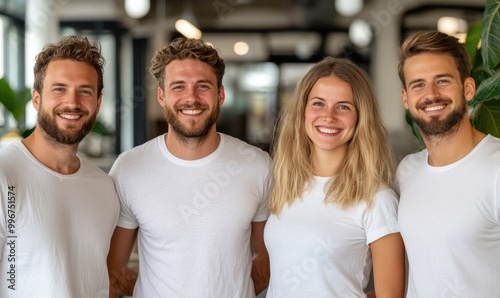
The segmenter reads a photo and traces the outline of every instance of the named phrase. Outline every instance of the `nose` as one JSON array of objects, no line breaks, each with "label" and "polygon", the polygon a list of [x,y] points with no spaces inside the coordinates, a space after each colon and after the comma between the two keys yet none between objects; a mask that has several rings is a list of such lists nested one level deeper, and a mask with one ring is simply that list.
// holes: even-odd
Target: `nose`
[{"label": "nose", "polygon": [[429,84],[427,89],[426,98],[427,99],[431,100],[439,97],[439,91],[438,87],[434,84]]},{"label": "nose", "polygon": [[80,103],[80,101],[79,94],[77,90],[70,90],[67,94],[64,101],[67,106],[74,108],[79,107]]},{"label": "nose", "polygon": [[323,113],[323,119],[328,122],[335,122],[337,119],[337,112],[334,107],[330,107],[330,108],[325,109]]},{"label": "nose", "polygon": [[196,86],[192,86],[194,87],[188,87],[185,89],[184,98],[184,102],[187,103],[193,103],[197,101],[198,99],[197,91],[196,90]]}]

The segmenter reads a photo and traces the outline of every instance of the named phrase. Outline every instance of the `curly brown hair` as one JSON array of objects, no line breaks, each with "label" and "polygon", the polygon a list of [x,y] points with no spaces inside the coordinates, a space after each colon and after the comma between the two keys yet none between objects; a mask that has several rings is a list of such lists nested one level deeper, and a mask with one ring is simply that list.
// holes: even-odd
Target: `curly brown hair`
[{"label": "curly brown hair", "polygon": [[175,39],[167,46],[157,50],[152,58],[151,63],[150,71],[156,80],[160,88],[164,91],[165,68],[171,61],[176,60],[192,59],[199,60],[208,64],[212,67],[217,79],[217,86],[219,89],[222,85],[222,81],[225,70],[225,64],[223,59],[219,55],[216,49],[199,39],[192,39],[181,37]]},{"label": "curly brown hair", "polygon": [[65,36],[58,43],[45,45],[41,52],[35,57],[34,74],[34,89],[41,94],[43,87],[43,81],[45,77],[47,67],[51,61],[67,59],[86,63],[93,67],[97,71],[98,79],[97,94],[101,94],[103,89],[103,69],[105,64],[105,60],[101,52],[101,47],[99,43],[95,42],[91,43],[86,37],[74,36]]}]

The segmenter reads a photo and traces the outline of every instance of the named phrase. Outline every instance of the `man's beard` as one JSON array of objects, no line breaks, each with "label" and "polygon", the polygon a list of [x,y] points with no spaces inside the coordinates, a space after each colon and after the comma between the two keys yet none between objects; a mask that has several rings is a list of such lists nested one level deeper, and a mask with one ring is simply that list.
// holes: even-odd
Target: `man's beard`
[{"label": "man's beard", "polygon": [[[72,126],[66,129],[60,129],[54,119],[55,116],[51,116],[49,112],[45,112],[40,102],[40,109],[38,115],[38,124],[46,133],[54,141],[58,143],[63,144],[69,145],[78,144],[90,131],[96,119],[97,114],[90,115],[83,125],[78,129],[76,125],[72,125]],[[85,116],[89,114],[79,109],[65,109],[57,113],[80,113]]]},{"label": "man's beard", "polygon": [[[216,104],[208,117],[204,121],[200,126],[196,127],[187,127],[183,125],[177,116],[174,110],[166,106],[164,108],[164,115],[167,122],[178,136],[186,141],[193,140],[203,141],[208,135],[214,124],[216,123],[220,113],[220,106]],[[199,103],[196,103],[191,105],[185,105],[179,106],[175,108],[176,110],[206,108],[206,106],[204,106]],[[196,120],[190,120],[190,123],[194,125],[196,122]]]},{"label": "man's beard", "polygon": [[[467,113],[467,107],[465,99],[461,99],[459,107],[458,105],[445,119],[440,120],[438,116],[431,116],[430,121],[427,121],[422,118],[415,115],[410,111],[410,115],[412,119],[417,125],[420,129],[423,135],[427,136],[438,137],[445,137],[451,135],[459,129],[460,123]],[[421,106],[425,105],[441,103],[447,103],[450,101],[440,98],[432,101],[426,101],[420,105],[415,108],[419,109]]]}]

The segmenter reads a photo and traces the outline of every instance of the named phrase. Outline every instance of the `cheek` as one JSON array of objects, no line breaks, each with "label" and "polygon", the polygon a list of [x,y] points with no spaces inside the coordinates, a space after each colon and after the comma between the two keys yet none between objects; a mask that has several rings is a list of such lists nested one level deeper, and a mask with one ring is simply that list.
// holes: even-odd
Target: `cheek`
[{"label": "cheek", "polygon": [[355,130],[357,126],[358,118],[357,114],[348,114],[350,115],[345,115],[345,118],[344,116],[343,121],[347,127],[351,128],[353,131]]}]

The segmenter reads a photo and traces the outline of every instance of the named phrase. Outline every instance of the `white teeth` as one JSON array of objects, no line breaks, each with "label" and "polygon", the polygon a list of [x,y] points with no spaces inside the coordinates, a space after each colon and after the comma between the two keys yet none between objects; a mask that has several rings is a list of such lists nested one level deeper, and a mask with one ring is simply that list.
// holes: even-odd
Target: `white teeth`
[{"label": "white teeth", "polygon": [[202,110],[182,110],[182,113],[190,115],[196,115],[202,113]]},{"label": "white teeth", "polygon": [[75,120],[81,117],[79,116],[81,115],[65,114],[60,114],[61,117],[69,120]]},{"label": "white teeth", "polygon": [[425,108],[425,111],[435,111],[439,110],[444,109],[444,107],[446,106],[443,105],[439,106],[429,107]]},{"label": "white teeth", "polygon": [[318,127],[318,130],[323,133],[334,134],[340,132],[340,129],[330,129],[326,128]]}]

